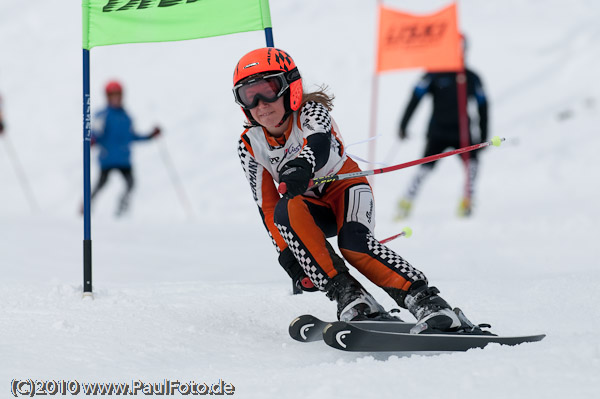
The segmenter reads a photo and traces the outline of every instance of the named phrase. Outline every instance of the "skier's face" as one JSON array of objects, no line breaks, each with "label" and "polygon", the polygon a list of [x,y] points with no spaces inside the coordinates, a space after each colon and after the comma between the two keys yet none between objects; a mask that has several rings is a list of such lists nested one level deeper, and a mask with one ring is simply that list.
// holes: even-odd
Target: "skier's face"
[{"label": "skier's face", "polygon": [[122,93],[120,92],[111,92],[107,94],[107,98],[109,106],[113,108],[120,108],[122,104]]},{"label": "skier's face", "polygon": [[261,99],[258,101],[258,105],[250,110],[252,117],[261,125],[266,128],[271,135],[277,137],[281,136],[287,128],[287,124],[282,124],[282,126],[278,126],[285,114],[284,99],[285,98],[281,97],[273,102],[266,102]]}]

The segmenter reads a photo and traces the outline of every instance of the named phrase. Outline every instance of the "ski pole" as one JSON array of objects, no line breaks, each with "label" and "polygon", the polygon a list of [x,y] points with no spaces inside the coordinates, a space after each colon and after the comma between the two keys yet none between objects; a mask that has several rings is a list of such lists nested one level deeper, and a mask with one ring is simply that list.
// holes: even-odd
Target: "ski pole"
[{"label": "ski pole", "polygon": [[378,241],[382,244],[384,244],[393,240],[401,236],[405,236],[406,238],[410,238],[412,235],[412,229],[409,227],[405,227],[402,231],[401,233],[394,235],[385,239]]},{"label": "ski pole", "polygon": [[39,211],[39,207],[36,200],[26,175],[23,168],[11,143],[5,134],[4,141],[10,158],[11,158],[13,166],[17,175],[20,184],[33,212]]},{"label": "ski pole", "polygon": [[175,168],[166,146],[164,139],[160,141],[159,149],[160,155],[164,165],[168,172],[170,179],[179,198],[180,202],[188,215],[188,217],[193,218],[194,216],[193,208],[189,199],[185,192],[183,185]]},{"label": "ski pole", "polygon": [[[330,175],[309,180],[309,188],[322,184],[347,179],[386,173],[406,168],[413,166],[431,162],[436,160],[454,155],[468,152],[492,145],[499,147],[505,139],[498,136],[495,136],[492,140],[442,153],[433,155],[412,161],[387,167],[371,170],[334,175]],[[279,185],[278,189],[279,193],[284,194],[287,192],[286,184],[282,182]]]}]

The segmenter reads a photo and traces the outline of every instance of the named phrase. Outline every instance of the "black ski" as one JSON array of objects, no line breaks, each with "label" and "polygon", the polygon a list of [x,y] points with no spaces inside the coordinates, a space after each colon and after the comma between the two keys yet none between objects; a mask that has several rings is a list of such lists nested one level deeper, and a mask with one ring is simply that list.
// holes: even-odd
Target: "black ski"
[{"label": "black ski", "polygon": [[[301,342],[309,342],[318,341],[323,339],[323,330],[330,322],[323,321],[312,315],[307,314],[298,317],[292,321],[289,327],[289,333],[292,338]],[[400,321],[360,321],[352,322],[349,324],[368,330],[405,333],[409,332],[411,328],[415,326],[415,323],[404,322]]]},{"label": "black ski", "polygon": [[505,345],[517,345],[523,343],[541,341],[546,334],[508,337],[494,335],[490,333],[483,334],[461,333],[426,334],[411,334],[406,332],[375,331],[362,328],[353,323],[335,322],[326,326],[323,332],[323,340],[331,347],[346,351],[359,351],[374,352],[378,351],[391,352],[410,352],[429,351],[433,352],[448,351],[464,351],[474,348],[482,348],[491,343],[497,343]]}]

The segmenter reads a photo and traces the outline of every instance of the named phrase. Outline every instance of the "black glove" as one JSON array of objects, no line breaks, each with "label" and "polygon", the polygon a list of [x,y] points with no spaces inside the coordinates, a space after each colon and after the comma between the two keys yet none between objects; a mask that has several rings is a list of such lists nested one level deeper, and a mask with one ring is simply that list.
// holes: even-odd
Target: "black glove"
[{"label": "black glove", "polygon": [[308,161],[302,158],[296,158],[283,166],[279,173],[279,183],[286,183],[286,189],[285,196],[288,198],[292,198],[305,192],[308,188],[310,179],[312,178],[312,168]]},{"label": "black glove", "polygon": [[4,126],[2,121],[0,119],[0,133],[1,135],[4,131]]},{"label": "black glove", "polygon": [[301,293],[302,291],[313,292],[318,290],[304,271],[289,248],[282,251],[279,257],[279,262],[284,269],[293,281],[294,293],[295,294]]}]

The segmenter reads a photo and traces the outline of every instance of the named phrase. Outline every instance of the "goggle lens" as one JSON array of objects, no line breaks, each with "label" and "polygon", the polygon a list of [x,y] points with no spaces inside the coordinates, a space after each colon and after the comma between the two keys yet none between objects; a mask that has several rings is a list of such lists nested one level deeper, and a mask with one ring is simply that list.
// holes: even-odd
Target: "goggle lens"
[{"label": "goggle lens", "polygon": [[274,102],[285,92],[283,76],[276,75],[278,76],[269,76],[255,81],[251,81],[236,87],[235,90],[236,99],[241,106],[247,109],[251,109],[257,106],[260,99],[266,102]]}]

